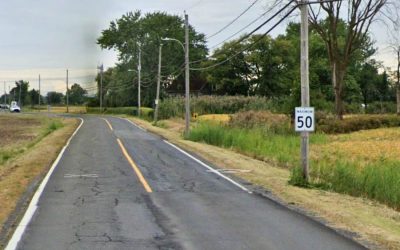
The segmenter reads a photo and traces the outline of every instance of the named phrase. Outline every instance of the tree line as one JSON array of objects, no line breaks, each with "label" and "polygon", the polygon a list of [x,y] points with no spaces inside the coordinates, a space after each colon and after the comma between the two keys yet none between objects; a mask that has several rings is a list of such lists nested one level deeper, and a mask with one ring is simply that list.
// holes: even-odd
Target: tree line
[{"label": "tree line", "polygon": [[[15,86],[5,95],[0,96],[0,103],[3,103],[6,99],[8,104],[12,101],[16,101],[22,106],[29,106],[33,107],[39,104],[39,97],[41,104],[54,105],[60,105],[66,103],[66,98],[64,94],[59,92],[53,91],[48,92],[45,96],[39,94],[39,90],[33,89],[29,90],[29,82],[21,80],[15,82]],[[74,83],[68,90],[69,98],[69,104],[74,105],[81,105],[87,102],[88,99],[87,94],[89,93],[78,84]]]},{"label": "tree line", "polygon": [[[380,62],[372,59],[378,50],[369,32],[370,23],[375,20],[387,1],[352,1],[346,20],[338,15],[343,12],[341,1],[320,3],[320,12],[315,12],[310,7],[310,86],[311,104],[318,109],[335,112],[340,119],[345,112],[357,112],[379,103],[382,112],[387,103],[394,104],[400,87],[396,78],[400,74],[389,70]],[[285,33],[275,37],[257,34],[247,35],[224,43],[217,49],[210,51],[206,42],[206,36],[190,25],[190,67],[208,70],[192,70],[190,80],[191,94],[265,96],[275,101],[277,106],[284,112],[291,112],[300,102],[300,24],[292,22],[287,25]],[[183,61],[184,53],[178,42],[162,40],[167,37],[184,42],[184,21],[180,16],[159,12],[142,14],[140,10],[127,13],[120,18],[111,22],[109,28],[102,31],[97,43],[104,49],[113,49],[118,51],[118,62],[116,66],[108,69],[103,75],[103,98],[106,106],[134,106],[137,102],[137,73],[139,49],[142,53],[142,102],[148,107],[153,107],[156,90],[156,76],[158,60],[158,48],[162,43],[162,77],[161,98],[173,95],[181,95],[184,91]],[[99,75],[96,80],[100,89]],[[220,62],[217,67],[208,67]],[[232,58],[224,63],[227,58]],[[319,14],[323,11],[325,15]]]}]

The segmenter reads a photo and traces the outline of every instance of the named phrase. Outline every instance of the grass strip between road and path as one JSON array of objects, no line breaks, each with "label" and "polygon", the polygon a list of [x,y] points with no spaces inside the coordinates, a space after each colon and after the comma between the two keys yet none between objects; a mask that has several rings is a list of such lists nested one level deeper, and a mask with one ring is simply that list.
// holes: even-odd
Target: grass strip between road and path
[{"label": "grass strip between road and path", "polygon": [[[0,248],[3,248],[15,228],[36,188],[56,158],[58,154],[80,122],[76,119],[56,118],[51,118],[40,115],[2,115],[0,118],[2,122],[1,129],[2,136],[6,137],[8,142],[7,145],[2,145],[0,152],[1,157],[0,166],[0,198],[1,202],[0,217]],[[5,124],[6,121],[14,126]]]},{"label": "grass strip between road and path", "polygon": [[[284,155],[289,152],[281,148],[283,143],[287,143],[293,150],[297,150],[298,142],[298,137],[291,139],[276,138],[272,139],[271,155],[266,154],[264,158],[255,159],[254,155],[235,152],[233,147],[225,148],[187,140],[182,137],[183,126],[181,121],[167,120],[159,122],[163,128],[154,126],[150,123],[143,120],[131,117],[130,119],[151,132],[158,134],[175,144],[187,150],[194,152],[208,161],[223,169],[233,169],[240,170],[233,174],[244,180],[269,191],[289,206],[293,206],[304,210],[314,217],[320,218],[333,228],[349,232],[355,232],[357,240],[388,249],[400,249],[400,212],[380,203],[368,199],[332,192],[328,190],[303,188],[288,184],[291,174],[290,169],[279,167],[277,163],[282,162],[289,164],[293,161]],[[324,135],[317,136],[312,139],[315,148],[323,146],[328,142]],[[335,143],[356,143],[357,139],[349,142],[341,135],[336,138]],[[363,143],[361,139],[364,135],[357,135],[360,145]],[[281,158],[274,158],[272,154],[281,155]],[[247,136],[235,133],[235,137]],[[335,148],[339,145],[328,145]],[[192,136],[196,136],[192,129]],[[372,131],[369,133],[381,133]],[[255,145],[247,145],[252,148]],[[373,138],[373,134],[368,135]],[[373,156],[365,152],[366,155]]]}]

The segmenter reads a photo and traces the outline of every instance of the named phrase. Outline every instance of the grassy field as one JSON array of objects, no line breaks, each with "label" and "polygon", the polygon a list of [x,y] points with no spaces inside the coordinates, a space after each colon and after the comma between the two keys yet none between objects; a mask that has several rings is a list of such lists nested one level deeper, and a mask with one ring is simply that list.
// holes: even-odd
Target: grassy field
[{"label": "grassy field", "polygon": [[[367,197],[388,205],[396,209],[400,209],[400,128],[387,128],[357,132],[350,134],[336,135],[312,134],[310,140],[311,148],[310,152],[311,160],[311,185],[318,187],[356,196]],[[228,148],[258,159],[271,162],[279,166],[294,169],[291,182],[295,184],[300,184],[300,173],[296,169],[300,161],[300,140],[298,135],[294,134],[283,135],[269,132],[262,128],[246,129],[226,126],[213,123],[206,123],[202,122],[193,128],[188,139]]]},{"label": "grassy field", "polygon": [[[1,202],[0,217],[0,225],[2,226],[7,220],[12,212],[15,211],[17,203],[25,192],[28,186],[41,175],[45,173],[52,163],[63,146],[78,124],[78,121],[74,119],[50,118],[44,116],[32,115],[0,114],[0,198]],[[0,227],[0,245],[6,243],[1,241],[6,239],[13,230],[9,227]],[[11,220],[11,224],[17,222]],[[17,220],[18,216],[13,219]]]}]

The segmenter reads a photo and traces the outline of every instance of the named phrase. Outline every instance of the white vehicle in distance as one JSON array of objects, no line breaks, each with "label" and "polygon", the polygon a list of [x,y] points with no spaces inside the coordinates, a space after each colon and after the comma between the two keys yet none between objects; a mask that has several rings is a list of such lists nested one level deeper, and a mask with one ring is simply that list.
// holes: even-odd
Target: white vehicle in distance
[{"label": "white vehicle in distance", "polygon": [[7,110],[7,112],[10,108],[11,107],[7,104],[0,104],[0,110]]},{"label": "white vehicle in distance", "polygon": [[11,112],[15,112],[19,113],[21,110],[16,101],[12,101],[11,103],[10,110]]}]

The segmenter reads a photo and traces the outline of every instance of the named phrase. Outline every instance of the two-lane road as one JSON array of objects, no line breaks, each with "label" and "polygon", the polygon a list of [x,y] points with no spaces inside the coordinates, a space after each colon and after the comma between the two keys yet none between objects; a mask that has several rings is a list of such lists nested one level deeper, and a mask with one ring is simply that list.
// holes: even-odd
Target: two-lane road
[{"label": "two-lane road", "polygon": [[25,228],[17,249],[196,249],[340,249],[362,249],[362,247],[318,223],[285,208],[271,201],[245,191],[243,187],[219,175],[156,136],[140,129],[126,120],[117,118],[86,116],[83,125],[72,140],[48,182],[38,202],[36,211],[28,225],[20,225]]}]

